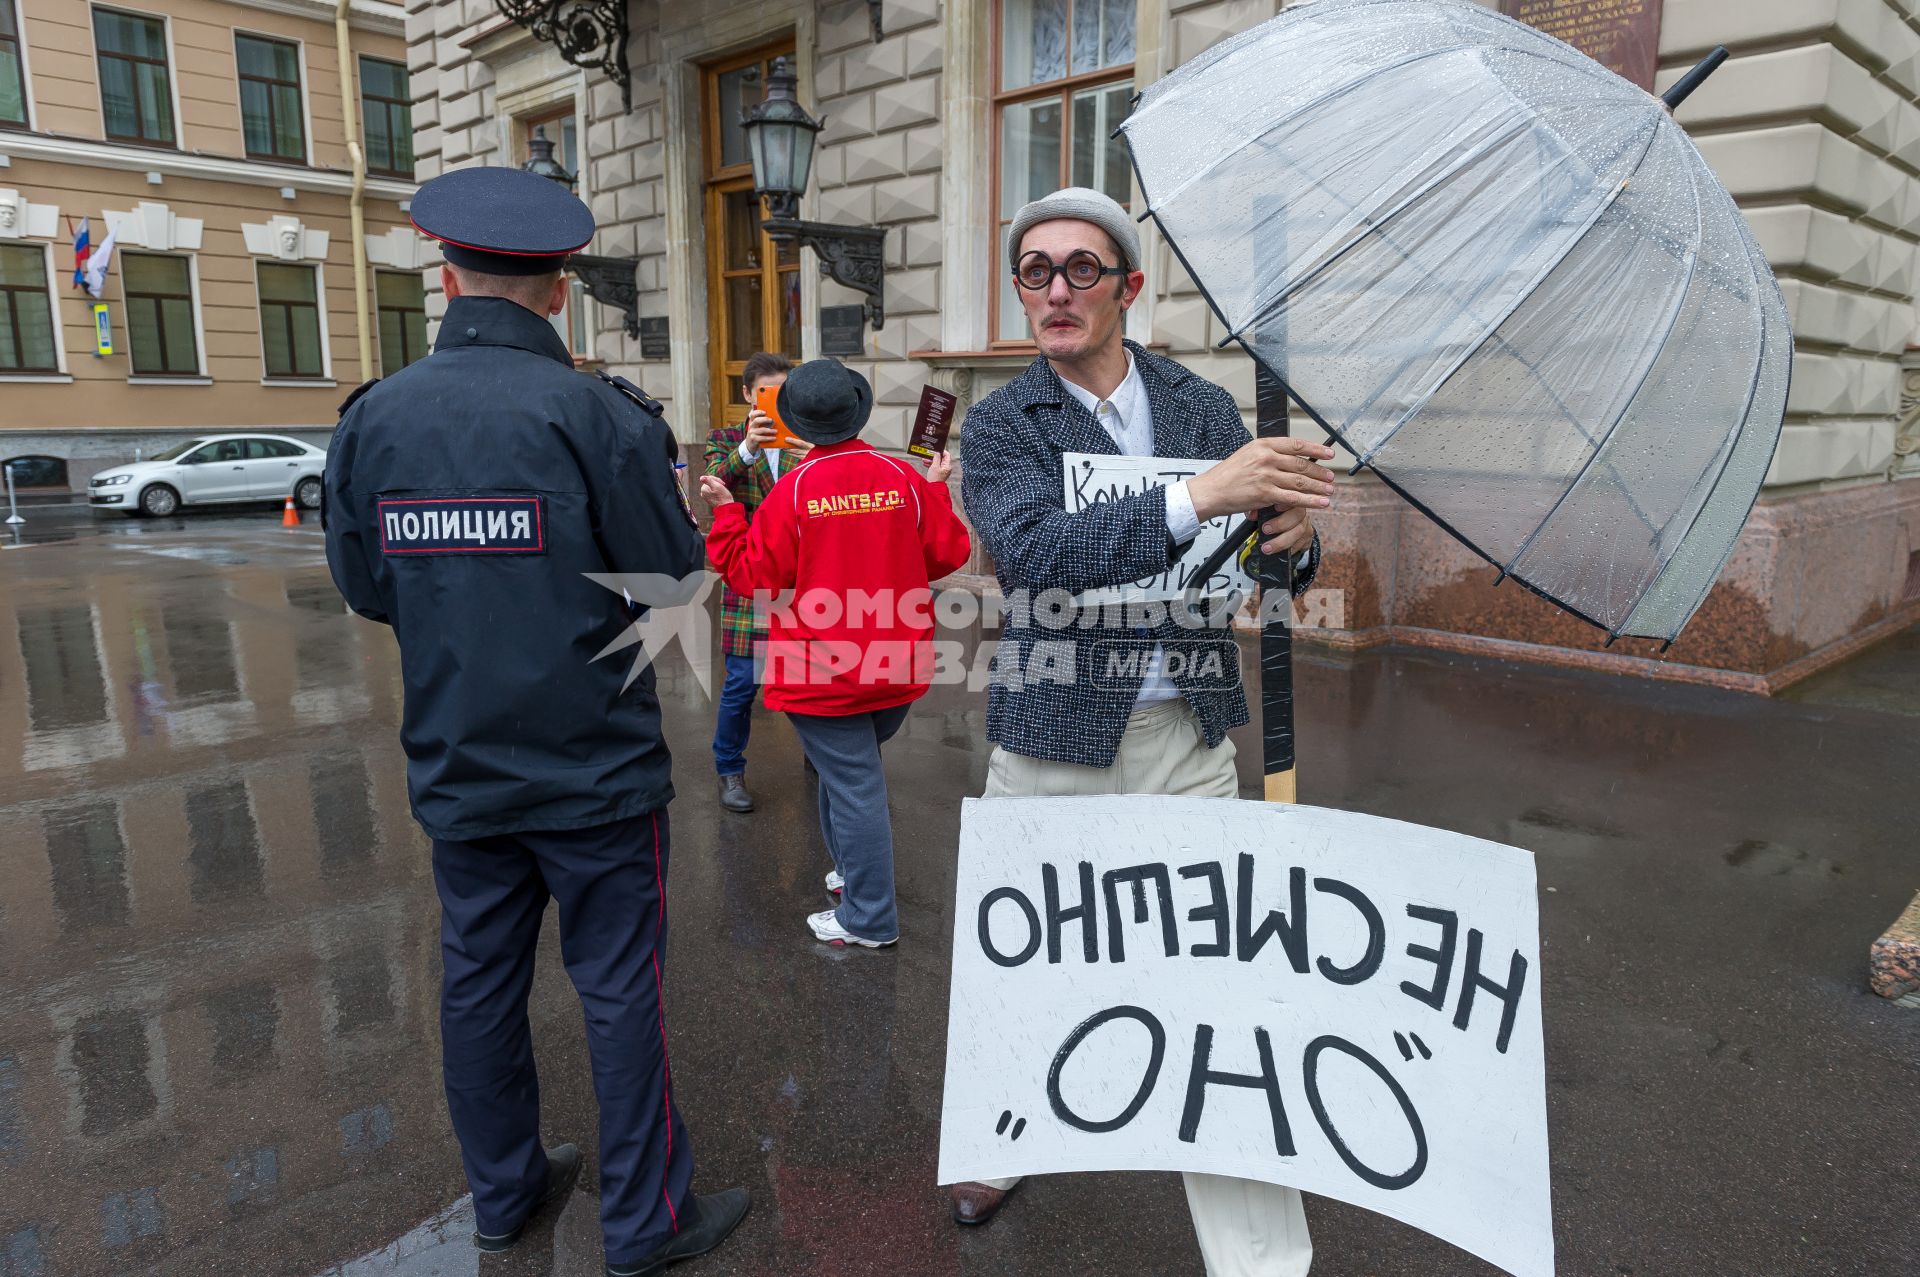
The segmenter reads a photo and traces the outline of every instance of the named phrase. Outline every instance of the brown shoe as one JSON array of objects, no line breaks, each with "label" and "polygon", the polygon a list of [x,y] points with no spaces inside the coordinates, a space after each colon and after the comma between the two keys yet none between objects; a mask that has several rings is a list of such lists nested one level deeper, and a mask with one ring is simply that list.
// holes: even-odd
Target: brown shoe
[{"label": "brown shoe", "polygon": [[1000,1208],[1012,1190],[1001,1190],[976,1182],[959,1182],[950,1187],[952,1218],[957,1225],[976,1226],[986,1224]]}]

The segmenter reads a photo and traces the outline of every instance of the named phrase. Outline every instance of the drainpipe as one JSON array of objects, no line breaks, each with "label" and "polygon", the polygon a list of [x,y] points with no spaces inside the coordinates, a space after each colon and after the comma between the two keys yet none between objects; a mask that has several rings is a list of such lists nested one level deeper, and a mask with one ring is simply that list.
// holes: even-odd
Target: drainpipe
[{"label": "drainpipe", "polygon": [[352,171],[350,202],[351,239],[359,378],[363,381],[377,375],[372,359],[369,313],[368,276],[365,240],[364,198],[366,169],[355,106],[357,97],[353,90],[353,66],[349,38],[348,17],[351,0],[336,0],[335,26],[344,134]]}]

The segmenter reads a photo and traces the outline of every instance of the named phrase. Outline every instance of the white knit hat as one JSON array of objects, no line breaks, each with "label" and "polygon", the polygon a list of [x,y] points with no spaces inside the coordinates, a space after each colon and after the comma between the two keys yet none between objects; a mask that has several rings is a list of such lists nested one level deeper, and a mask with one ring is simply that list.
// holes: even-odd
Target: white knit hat
[{"label": "white knit hat", "polygon": [[1141,253],[1136,225],[1124,208],[1109,196],[1092,188],[1068,187],[1023,205],[1014,216],[1008,231],[1007,252],[1010,269],[1017,269],[1020,243],[1025,231],[1035,224],[1056,219],[1080,220],[1099,226],[1110,235],[1122,258],[1120,265],[1130,270],[1139,268]]}]

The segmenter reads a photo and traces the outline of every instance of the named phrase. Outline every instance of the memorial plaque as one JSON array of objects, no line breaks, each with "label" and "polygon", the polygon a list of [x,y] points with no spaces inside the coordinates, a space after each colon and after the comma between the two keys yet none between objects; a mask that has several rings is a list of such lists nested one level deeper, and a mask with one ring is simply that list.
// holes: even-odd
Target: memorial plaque
[{"label": "memorial plaque", "polygon": [[861,304],[825,306],[820,309],[821,352],[823,356],[856,357],[864,354],[865,310]]},{"label": "memorial plaque", "polygon": [[639,319],[640,358],[644,360],[666,360],[670,358],[669,321],[667,317],[643,317]]},{"label": "memorial plaque", "polygon": [[1657,47],[1663,0],[1501,0],[1501,11],[1567,43],[1641,87],[1652,91],[1657,63]]}]

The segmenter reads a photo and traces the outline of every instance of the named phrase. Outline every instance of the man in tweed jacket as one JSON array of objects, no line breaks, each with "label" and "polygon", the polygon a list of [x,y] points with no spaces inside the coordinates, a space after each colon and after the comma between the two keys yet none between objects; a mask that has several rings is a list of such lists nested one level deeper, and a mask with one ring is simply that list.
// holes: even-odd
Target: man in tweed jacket
[{"label": "man in tweed jacket", "polygon": [[[1009,608],[989,694],[988,736],[994,742],[985,797],[1149,792],[1236,797],[1239,784],[1228,730],[1248,720],[1247,702],[1237,678],[1208,677],[1201,662],[1165,660],[1167,654],[1231,642],[1229,633],[1185,629],[1174,618],[1069,607],[1067,617],[1040,598],[1123,584],[1166,571],[1209,518],[1279,507],[1263,525],[1261,551],[1295,555],[1295,592],[1310,584],[1319,560],[1310,514],[1332,499],[1331,448],[1300,439],[1251,439],[1230,393],[1122,338],[1123,316],[1145,285],[1135,224],[1115,201],[1097,191],[1071,187],[1022,207],[1009,228],[1008,263],[1041,356],[1018,378],[972,407],[961,432],[963,497],[968,517],[990,553]],[[1312,1249],[1297,1190],[1223,1176],[1187,1174],[1187,1196],[1209,1277],[1305,1277]],[[1218,463],[1192,479],[1067,513],[1063,498],[1063,454],[1075,452],[1208,459]],[[965,1225],[986,1222],[1018,1180],[954,1185],[954,1218]],[[1152,652],[1144,664],[1115,667],[1107,658],[1117,640]]]},{"label": "man in tweed jacket", "polygon": [[[766,641],[766,628],[756,625],[752,600],[723,587],[720,614],[726,679],[718,702],[713,748],[722,806],[739,813],[752,812],[754,802],[744,783],[745,755],[757,685],[754,644]],[[783,383],[792,366],[786,356],[760,351],[749,358],[742,375],[743,393],[751,411],[745,423],[712,429],[705,450],[705,473],[723,481],[750,521],[777,481],[779,475],[801,459],[767,447],[773,436],[773,424],[751,407],[759,387]],[[795,451],[804,456],[805,444]]]}]

